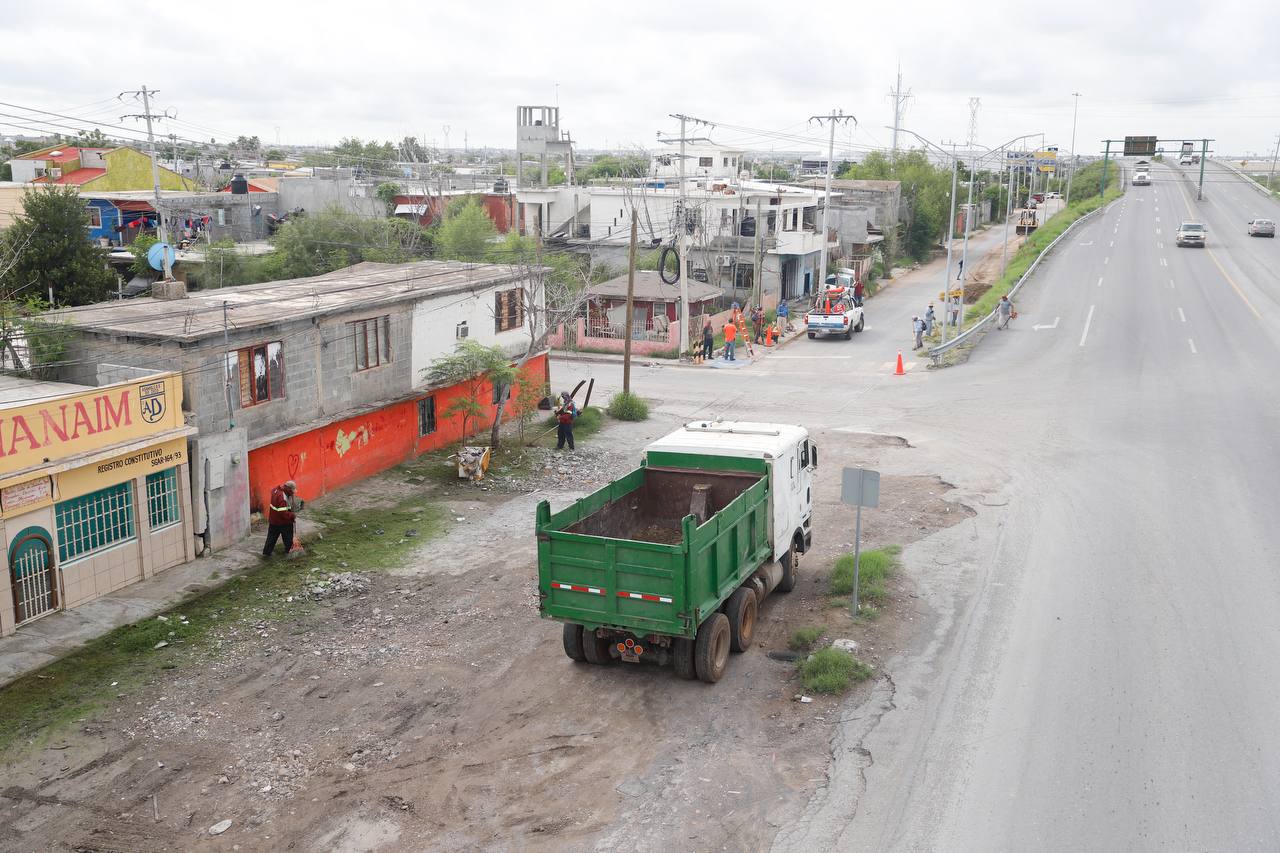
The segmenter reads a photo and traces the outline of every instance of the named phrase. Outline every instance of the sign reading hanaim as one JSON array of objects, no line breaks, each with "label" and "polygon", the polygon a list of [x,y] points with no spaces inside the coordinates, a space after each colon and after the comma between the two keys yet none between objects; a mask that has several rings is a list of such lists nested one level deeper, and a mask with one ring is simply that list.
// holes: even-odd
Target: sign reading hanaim
[{"label": "sign reading hanaim", "polygon": [[181,410],[182,391],[179,373],[169,373],[144,380],[118,383],[41,401],[35,404],[0,409],[0,475],[121,443],[160,434],[183,425]]}]

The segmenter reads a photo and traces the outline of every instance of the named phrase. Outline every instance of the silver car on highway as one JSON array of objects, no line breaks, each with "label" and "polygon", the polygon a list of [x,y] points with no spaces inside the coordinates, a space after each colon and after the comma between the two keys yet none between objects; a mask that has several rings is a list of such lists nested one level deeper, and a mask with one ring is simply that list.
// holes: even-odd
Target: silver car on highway
[{"label": "silver car on highway", "polygon": [[1274,238],[1275,234],[1275,224],[1274,220],[1263,218],[1254,218],[1248,224],[1248,235]]}]

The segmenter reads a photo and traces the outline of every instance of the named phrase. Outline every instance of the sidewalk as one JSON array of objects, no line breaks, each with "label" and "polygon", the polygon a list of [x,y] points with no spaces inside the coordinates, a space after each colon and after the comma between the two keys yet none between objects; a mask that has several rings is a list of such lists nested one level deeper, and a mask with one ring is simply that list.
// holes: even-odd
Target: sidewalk
[{"label": "sidewalk", "polygon": [[[727,363],[720,357],[710,363],[694,364],[689,360],[638,355],[632,355],[632,366],[639,365],[665,367],[685,367],[694,369],[746,367],[765,358],[771,353],[804,336],[803,326],[795,320],[794,308],[791,322],[796,330],[780,339],[771,347],[755,345],[756,355],[754,359],[747,357],[745,344],[737,346],[735,362]],[[569,350],[551,350],[551,359],[565,362],[623,364],[624,358],[621,354],[588,352]],[[698,349],[702,348],[699,342]]]},{"label": "sidewalk", "polygon": [[122,626],[163,612],[191,597],[225,584],[227,580],[259,565],[261,543],[260,530],[255,529],[248,538],[227,549],[172,568],[70,610],[58,611],[22,627],[14,634],[0,639],[0,687],[27,673],[37,670],[75,651],[86,643]]}]

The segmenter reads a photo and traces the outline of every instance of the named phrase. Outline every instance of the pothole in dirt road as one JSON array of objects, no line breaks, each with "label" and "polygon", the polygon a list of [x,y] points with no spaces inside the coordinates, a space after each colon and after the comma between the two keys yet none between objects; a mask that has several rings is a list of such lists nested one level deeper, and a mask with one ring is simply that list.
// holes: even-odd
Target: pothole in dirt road
[{"label": "pothole in dirt road", "polygon": [[832,432],[839,433],[848,444],[852,446],[871,448],[914,448],[907,439],[901,436],[865,431],[854,428],[846,428],[842,427],[831,430]]}]

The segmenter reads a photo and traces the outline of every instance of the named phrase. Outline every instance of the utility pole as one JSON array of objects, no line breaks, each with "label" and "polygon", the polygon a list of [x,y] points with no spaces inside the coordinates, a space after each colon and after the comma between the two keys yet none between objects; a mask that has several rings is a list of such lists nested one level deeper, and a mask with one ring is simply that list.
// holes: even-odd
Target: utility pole
[{"label": "utility pole", "polygon": [[1075,152],[1077,119],[1078,113],[1078,100],[1081,95],[1079,92],[1073,92],[1072,95],[1074,99],[1073,116],[1073,123],[1071,141],[1071,146],[1072,164],[1068,176],[1068,182],[1064,204],[1069,206],[1070,202],[1073,175],[1078,165],[1078,158]]},{"label": "utility pole", "polygon": [[[758,197],[755,206],[755,228],[753,252],[753,277],[752,281],[753,299],[754,303],[762,306],[763,289],[762,284],[762,259],[761,246],[763,225],[761,217],[761,204]],[[778,298],[782,298],[780,293]]]},{"label": "utility pole", "polygon": [[950,319],[951,293],[950,274],[952,267],[954,222],[957,190],[958,168],[958,160],[955,154],[955,146],[953,142],[952,147],[952,161],[953,165],[950,198],[950,211],[946,229],[947,251],[947,258],[943,292],[943,297],[945,312],[943,320],[942,343],[946,343],[946,329]]},{"label": "utility pole", "polygon": [[967,142],[967,146],[973,147],[977,137],[977,128],[978,112],[980,108],[980,97],[971,97],[969,100],[969,106],[971,114]]},{"label": "utility pole", "polygon": [[963,306],[968,274],[967,263],[967,246],[969,237],[973,208],[972,204],[973,186],[975,182],[975,171],[976,163],[971,149],[968,173],[968,190],[967,194],[965,227],[962,248],[960,268],[960,287],[959,306],[960,310],[957,316],[957,336],[963,329]]},{"label": "utility pole", "polygon": [[691,121],[698,124],[710,124],[710,122],[682,114],[671,114],[671,117],[679,120],[681,124],[679,143],[679,211],[677,219],[676,247],[681,304],[679,315],[680,326],[678,336],[679,355],[684,355],[689,349],[689,313],[690,309],[688,293],[687,246],[689,216],[688,218],[685,167],[686,124]]},{"label": "utility pole", "polygon": [[1268,190],[1272,190],[1274,182],[1277,160],[1280,156],[1280,134],[1278,134],[1276,140],[1276,145],[1271,166],[1270,174],[1268,180]]},{"label": "utility pole", "polygon": [[892,144],[892,159],[897,160],[899,133],[906,105],[912,95],[911,91],[902,92],[902,78],[901,69],[899,63],[895,87],[890,91],[889,96],[893,101],[894,117]]},{"label": "utility pole", "polygon": [[634,299],[634,287],[636,267],[637,236],[638,226],[638,212],[633,203],[631,216],[630,239],[625,328],[627,333],[624,342],[623,387],[623,394],[630,394],[630,375],[632,340],[634,333],[633,323]]},{"label": "utility pole", "polygon": [[[127,94],[141,96],[145,113],[138,115],[121,116],[123,118],[141,118],[146,120],[149,152],[153,182],[154,200],[158,221],[159,238],[162,243],[169,244],[169,238],[164,214],[161,208],[161,194],[154,134],[152,125],[153,119],[169,117],[165,114],[154,115],[150,113],[150,96],[157,94],[156,90],[148,90],[145,85],[140,90],[121,93],[120,98]],[[164,280],[172,280],[172,258],[170,252],[167,248],[162,252]]]},{"label": "utility pole", "polygon": [[853,121],[856,128],[857,120],[852,116],[845,116],[842,110],[836,109],[826,116],[810,116],[810,122],[817,122],[820,126],[824,121],[829,123],[829,143],[825,182],[825,196],[823,200],[823,213],[820,237],[821,241],[820,266],[819,282],[814,292],[819,292],[817,288],[825,289],[827,273],[828,251],[828,224],[832,185],[835,129],[837,124]]}]

